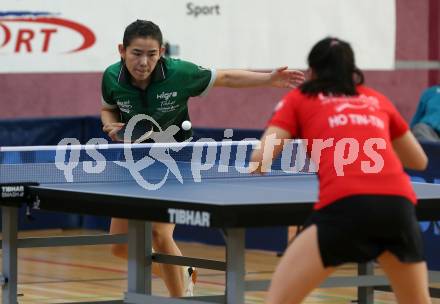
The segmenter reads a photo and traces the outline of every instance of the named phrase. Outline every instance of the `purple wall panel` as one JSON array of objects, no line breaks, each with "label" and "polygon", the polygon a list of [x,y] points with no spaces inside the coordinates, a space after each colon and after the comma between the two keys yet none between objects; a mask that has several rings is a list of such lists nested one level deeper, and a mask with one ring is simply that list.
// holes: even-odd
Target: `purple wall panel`
[{"label": "purple wall panel", "polygon": [[418,104],[421,93],[427,86],[428,78],[428,73],[425,71],[406,71],[384,72],[369,72],[365,73],[366,79],[366,84],[386,94],[396,106],[399,111],[407,121],[411,120]]},{"label": "purple wall panel", "polygon": [[427,59],[428,50],[429,28],[428,18],[429,4],[429,0],[416,1],[408,0],[396,0],[397,14],[397,22],[396,53],[396,58],[400,60],[422,60]]},{"label": "purple wall panel", "polygon": [[213,88],[207,96],[200,98],[194,98],[190,103],[190,115],[195,125],[200,126],[214,127],[218,126],[222,127],[245,128],[262,128],[270,116],[276,104],[288,90],[282,89],[263,88],[253,89],[227,89]]},{"label": "purple wall panel", "polygon": [[[190,104],[190,111],[192,119],[195,125],[200,126],[208,126],[213,127],[218,126],[240,128],[262,128],[265,124],[275,106],[280,99],[287,91],[274,89],[252,89],[244,90],[222,89],[214,88],[206,97],[194,99]],[[371,86],[380,91],[385,92],[408,122],[410,120],[417,106],[421,91],[425,89],[428,79],[428,74],[424,71],[371,72],[365,72],[366,80],[366,84]]]},{"label": "purple wall panel", "polygon": [[[84,74],[0,74],[0,104],[3,110],[0,114],[0,118],[88,115],[98,115],[100,107],[100,73],[88,73]],[[239,90],[214,88],[207,97],[199,98],[191,101],[190,109],[194,126],[218,127],[263,128],[276,103],[287,91],[274,89],[249,89]],[[409,0],[397,0],[397,42],[396,55],[398,60],[439,60],[439,49],[440,33],[437,29],[439,12],[431,12],[439,9],[438,0],[417,1]],[[406,119],[410,120],[416,108],[420,92],[430,84],[440,81],[438,71],[417,71],[366,71],[367,84],[372,86],[389,96]],[[429,16],[436,16],[437,23],[429,22]]]},{"label": "purple wall panel", "polygon": [[81,74],[39,74],[0,74],[0,104],[5,111],[0,112],[0,118],[31,117],[64,116],[87,115],[95,115],[99,113],[100,105],[100,74],[91,73]]},{"label": "purple wall panel", "polygon": [[[440,61],[440,1],[436,0],[430,0],[429,5],[429,45],[428,58],[431,60],[436,60]],[[440,84],[440,71],[439,70],[435,71],[429,71],[429,84],[431,85]]]}]

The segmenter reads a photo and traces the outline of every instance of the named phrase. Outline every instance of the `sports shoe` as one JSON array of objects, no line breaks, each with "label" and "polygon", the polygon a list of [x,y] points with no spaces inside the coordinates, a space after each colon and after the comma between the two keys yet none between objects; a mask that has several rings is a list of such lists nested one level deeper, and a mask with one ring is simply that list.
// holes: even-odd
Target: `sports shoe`
[{"label": "sports shoe", "polygon": [[194,287],[197,280],[197,269],[194,267],[182,267],[184,276],[184,278],[185,296],[193,296],[194,294]]}]

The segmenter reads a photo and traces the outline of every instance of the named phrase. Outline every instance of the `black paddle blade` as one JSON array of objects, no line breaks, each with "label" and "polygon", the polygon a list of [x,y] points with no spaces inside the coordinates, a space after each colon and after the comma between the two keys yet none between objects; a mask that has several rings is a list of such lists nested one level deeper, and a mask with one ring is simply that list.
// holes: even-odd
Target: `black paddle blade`
[{"label": "black paddle blade", "polygon": [[138,122],[137,122],[134,128],[131,133],[132,134],[128,134],[126,130],[127,128],[127,124],[119,130],[116,134],[117,140],[120,141],[132,143],[138,143],[142,142],[146,140],[150,137],[153,132],[153,123],[147,120],[142,120]]}]

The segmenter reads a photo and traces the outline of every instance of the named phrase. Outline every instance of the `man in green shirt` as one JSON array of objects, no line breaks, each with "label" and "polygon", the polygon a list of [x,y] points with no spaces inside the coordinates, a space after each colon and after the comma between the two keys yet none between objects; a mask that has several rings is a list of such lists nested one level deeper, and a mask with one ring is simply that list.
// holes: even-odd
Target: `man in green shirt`
[{"label": "man in green shirt", "polygon": [[[188,113],[188,101],[189,97],[204,95],[214,83],[215,77],[215,71],[205,69],[185,61],[162,57],[160,57],[153,69],[148,84],[145,80],[137,85],[127,67],[127,63],[121,62],[116,63],[107,68],[104,74],[102,85],[103,106],[105,110],[115,111],[120,118],[121,122],[126,123],[134,116],[138,114],[149,114],[164,130],[172,125],[180,126],[183,121],[189,120]],[[176,141],[183,141],[191,136],[191,130],[181,130],[176,136]]]},{"label": "man in green shirt", "polygon": [[[283,88],[293,88],[304,81],[304,75],[301,71],[289,70],[285,67],[279,68],[271,72],[255,72],[240,70],[222,70],[206,69],[189,62],[163,57],[165,51],[161,32],[159,27],[150,21],[138,20],[129,25],[124,31],[123,44],[119,45],[119,50],[121,61],[110,66],[104,72],[102,84],[102,103],[101,118],[104,130],[112,140],[117,140],[117,132],[134,116],[138,114],[146,114],[153,118],[163,131],[172,125],[181,126],[182,121],[189,120],[187,103],[190,97],[206,94],[212,86],[237,88],[267,86]],[[159,269],[156,264],[153,268],[153,272],[161,276],[172,296],[178,297],[192,294],[192,290],[196,277],[196,272],[191,268],[169,265],[161,264]],[[153,248],[158,252],[173,255],[182,255],[173,238],[174,224],[153,223]],[[112,219],[110,233],[116,234],[128,232],[127,221],[123,219]],[[112,251],[116,256],[127,258],[127,246],[123,244],[112,245]],[[176,141],[183,141],[191,137],[191,130],[186,130],[181,129],[175,136]]]}]

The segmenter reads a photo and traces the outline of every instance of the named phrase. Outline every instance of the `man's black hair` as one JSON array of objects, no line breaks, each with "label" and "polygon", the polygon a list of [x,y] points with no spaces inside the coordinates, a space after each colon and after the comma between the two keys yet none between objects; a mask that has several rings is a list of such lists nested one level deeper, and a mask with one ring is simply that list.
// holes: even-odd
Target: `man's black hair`
[{"label": "man's black hair", "polygon": [[125,48],[129,46],[133,39],[140,38],[138,37],[148,38],[148,37],[158,41],[160,46],[162,46],[163,42],[162,34],[160,28],[154,23],[150,21],[142,20],[137,20],[132,23],[126,27],[125,32],[124,30],[123,44]]}]

